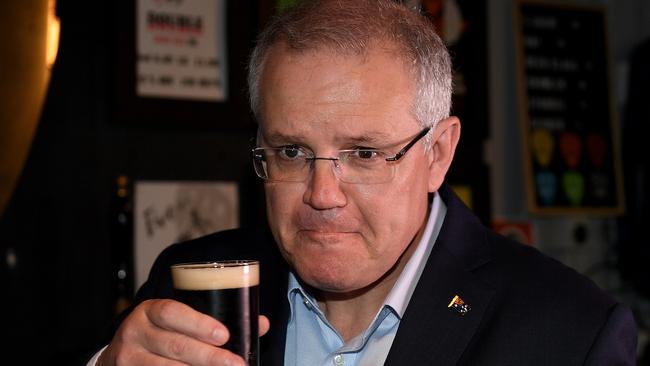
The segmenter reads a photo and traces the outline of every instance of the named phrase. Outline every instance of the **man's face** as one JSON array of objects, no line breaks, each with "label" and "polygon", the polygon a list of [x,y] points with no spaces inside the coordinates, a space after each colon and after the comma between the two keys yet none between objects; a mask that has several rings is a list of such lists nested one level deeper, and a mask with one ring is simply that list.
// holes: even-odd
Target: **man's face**
[{"label": "man's face", "polygon": [[[301,183],[265,182],[269,224],[282,253],[304,282],[315,288],[330,292],[350,292],[375,284],[395,265],[411,242],[423,228],[428,208],[429,172],[432,154],[426,153],[422,142],[418,142],[398,163],[394,178],[390,182],[378,184],[353,184],[341,182],[333,168],[333,161],[315,160],[309,179]],[[271,49],[261,81],[261,145],[268,147],[298,145],[309,149],[320,157],[336,157],[339,150],[363,147],[381,149],[393,155],[422,130],[411,112],[415,87],[405,68],[394,52],[376,47],[363,57],[337,55],[327,49],[300,54],[287,52],[281,44]]]}]

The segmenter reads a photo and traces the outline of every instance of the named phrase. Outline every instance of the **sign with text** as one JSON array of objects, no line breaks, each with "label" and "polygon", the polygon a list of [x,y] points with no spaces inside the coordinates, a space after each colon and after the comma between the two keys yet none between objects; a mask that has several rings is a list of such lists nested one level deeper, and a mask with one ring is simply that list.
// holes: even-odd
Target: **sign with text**
[{"label": "sign with text", "polygon": [[225,9],[227,0],[137,0],[136,18],[136,95],[142,97],[152,97],[223,102],[228,99]]},{"label": "sign with text", "polygon": [[605,16],[604,9],[598,7],[572,6],[547,1],[529,0],[515,1],[515,26],[517,45],[519,95],[524,147],[524,156],[529,208],[532,213],[563,214],[569,213],[618,214],[623,211],[623,197],[619,145],[614,107],[610,93],[610,81]]},{"label": "sign with text", "polygon": [[140,287],[147,277],[150,269],[155,259],[161,251],[171,244],[191,239],[217,231],[239,227],[239,205],[237,184],[232,182],[170,181],[136,181],[135,186],[134,209],[134,256],[136,288]]}]

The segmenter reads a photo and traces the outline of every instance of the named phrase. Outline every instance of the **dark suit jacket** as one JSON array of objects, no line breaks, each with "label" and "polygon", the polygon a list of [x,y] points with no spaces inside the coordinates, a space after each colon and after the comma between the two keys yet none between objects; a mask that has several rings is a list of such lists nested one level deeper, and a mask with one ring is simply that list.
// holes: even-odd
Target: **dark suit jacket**
[{"label": "dark suit jacket", "polygon": [[[447,206],[447,214],[438,238],[400,324],[385,365],[554,365],[633,365],[636,345],[636,328],[630,311],[597,288],[591,281],[531,248],[497,235],[483,226],[447,187],[442,186],[440,193]],[[153,267],[148,280],[138,292],[137,300],[172,297],[169,266],[174,263],[205,260],[255,258],[261,260],[261,312],[271,320],[271,331],[261,339],[261,365],[282,365],[284,357],[284,343],[289,309],[286,294],[288,268],[267,230],[239,230],[216,233],[196,240],[169,246],[159,257]],[[458,294],[472,309],[463,316],[447,305]]]}]

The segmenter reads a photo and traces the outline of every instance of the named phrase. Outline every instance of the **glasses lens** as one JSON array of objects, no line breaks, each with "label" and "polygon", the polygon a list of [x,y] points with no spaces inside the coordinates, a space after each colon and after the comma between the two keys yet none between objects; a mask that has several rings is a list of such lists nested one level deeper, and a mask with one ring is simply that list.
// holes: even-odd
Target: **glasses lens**
[{"label": "glasses lens", "polygon": [[293,150],[289,151],[285,148],[257,148],[253,150],[253,160],[256,173],[259,177],[270,181],[287,182],[301,182],[306,180],[309,174],[309,165],[305,157],[294,154]]},{"label": "glasses lens", "polygon": [[[341,182],[359,184],[376,184],[389,182],[393,177],[396,163],[386,161],[387,155],[381,151],[371,150],[345,150],[340,152],[338,160],[332,160],[333,168]],[[310,177],[313,159],[305,156],[294,156],[282,148],[255,148],[253,152],[253,163],[256,174],[261,178],[269,181],[282,182],[304,182]]]},{"label": "glasses lens", "polygon": [[255,148],[252,152],[252,157],[254,169],[259,178],[268,179],[267,168],[266,169],[267,164],[264,149],[259,148]]},{"label": "glasses lens", "polygon": [[350,183],[369,184],[385,183],[392,179],[394,170],[394,165],[386,161],[386,154],[380,151],[372,150],[345,150],[340,152],[339,156],[340,162],[340,172],[339,179],[344,182]]}]

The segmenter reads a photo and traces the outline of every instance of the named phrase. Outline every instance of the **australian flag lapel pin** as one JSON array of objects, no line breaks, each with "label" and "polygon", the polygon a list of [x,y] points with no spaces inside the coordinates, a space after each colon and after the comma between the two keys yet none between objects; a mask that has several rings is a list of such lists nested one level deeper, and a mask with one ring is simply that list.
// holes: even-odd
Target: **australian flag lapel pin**
[{"label": "australian flag lapel pin", "polygon": [[462,316],[463,316],[472,309],[471,308],[468,304],[466,304],[459,295],[455,295],[452,299],[448,306],[448,308],[452,308]]}]

